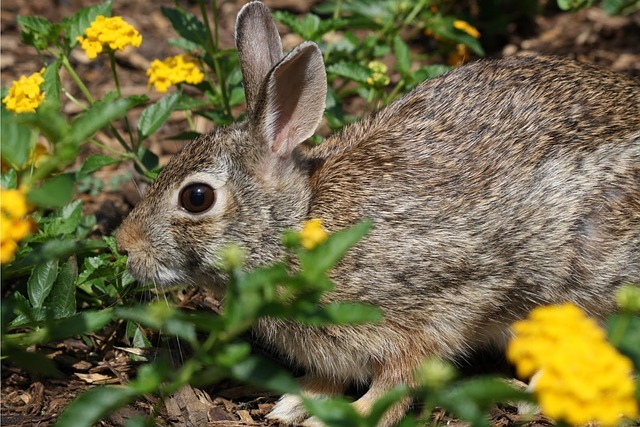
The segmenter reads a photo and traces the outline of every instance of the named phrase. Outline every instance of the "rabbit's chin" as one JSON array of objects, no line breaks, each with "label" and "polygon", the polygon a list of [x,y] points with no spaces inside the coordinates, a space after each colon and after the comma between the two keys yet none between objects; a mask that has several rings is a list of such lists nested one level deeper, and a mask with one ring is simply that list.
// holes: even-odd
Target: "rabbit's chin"
[{"label": "rabbit's chin", "polygon": [[166,288],[178,285],[191,284],[193,281],[176,270],[170,267],[159,265],[148,266],[140,265],[133,261],[130,256],[127,262],[127,269],[131,274],[135,278],[141,283],[152,284],[158,288]]}]

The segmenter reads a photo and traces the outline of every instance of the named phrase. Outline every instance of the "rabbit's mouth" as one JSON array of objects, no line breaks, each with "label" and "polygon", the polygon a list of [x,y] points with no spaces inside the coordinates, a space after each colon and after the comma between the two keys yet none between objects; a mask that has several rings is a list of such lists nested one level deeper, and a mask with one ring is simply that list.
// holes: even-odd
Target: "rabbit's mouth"
[{"label": "rabbit's mouth", "polygon": [[157,262],[148,262],[144,257],[138,257],[133,254],[129,254],[127,261],[127,269],[133,277],[137,279],[140,283],[152,284],[157,287],[164,288],[172,286],[189,284],[193,281],[182,274],[171,266],[167,266]]}]

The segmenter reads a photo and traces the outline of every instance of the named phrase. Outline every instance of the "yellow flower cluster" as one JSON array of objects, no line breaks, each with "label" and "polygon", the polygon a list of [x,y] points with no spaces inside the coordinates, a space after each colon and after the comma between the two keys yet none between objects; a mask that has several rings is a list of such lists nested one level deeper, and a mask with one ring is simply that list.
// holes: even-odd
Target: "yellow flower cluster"
[{"label": "yellow flower cluster", "polygon": [[367,84],[372,87],[376,87],[380,88],[386,86],[390,83],[390,79],[387,74],[388,68],[385,64],[379,61],[372,61],[368,63],[368,67],[371,72],[371,76],[367,78]]},{"label": "yellow flower cluster", "polygon": [[0,209],[1,213],[0,224],[1,245],[0,254],[0,263],[4,264],[12,260],[17,248],[17,242],[26,237],[33,229],[33,224],[30,219],[25,218],[29,211],[29,208],[23,191],[19,190],[10,190],[0,189]]},{"label": "yellow flower cluster", "polygon": [[528,377],[538,372],[532,386],[543,412],[552,418],[565,421],[573,425],[581,425],[594,421],[608,426],[617,424],[622,416],[633,417],[638,415],[638,404],[635,398],[635,386],[632,376],[632,363],[607,342],[605,332],[579,308],[572,304],[539,307],[531,311],[528,319],[513,324],[514,337],[507,348],[507,356],[515,365],[519,376]]},{"label": "yellow flower cluster", "polygon": [[[463,64],[471,58],[471,50],[464,44],[458,43],[453,51],[449,54],[447,62],[451,66],[458,66]],[[480,32],[473,26],[467,22],[462,20],[456,20],[453,24],[454,28],[462,31],[472,37],[478,39],[480,36]]]},{"label": "yellow flower cluster", "polygon": [[185,82],[191,84],[197,84],[203,81],[204,75],[200,69],[196,60],[188,55],[178,55],[169,57],[162,61],[157,59],[152,62],[150,68],[146,71],[149,78],[149,87],[153,85],[158,92],[166,92],[172,84],[179,84]]},{"label": "yellow flower cluster", "polygon": [[35,112],[36,108],[40,106],[44,100],[45,95],[40,86],[44,81],[43,75],[45,68],[29,76],[21,76],[19,80],[13,82],[8,94],[2,101],[6,106],[7,110],[17,113],[31,113]]},{"label": "yellow flower cluster", "polygon": [[323,227],[321,219],[315,218],[306,221],[300,233],[300,242],[303,247],[308,250],[311,250],[323,242],[328,239],[328,234]]},{"label": "yellow flower cluster", "polygon": [[135,28],[122,19],[120,16],[110,17],[98,16],[84,32],[84,36],[78,36],[77,39],[89,59],[94,59],[100,53],[107,49],[112,51],[119,50],[123,50],[128,45],[139,47],[142,42],[142,37]]},{"label": "yellow flower cluster", "polygon": [[461,20],[457,20],[453,22],[453,27],[457,29],[466,33],[472,37],[478,39],[480,36],[480,32],[473,26],[465,21]]}]

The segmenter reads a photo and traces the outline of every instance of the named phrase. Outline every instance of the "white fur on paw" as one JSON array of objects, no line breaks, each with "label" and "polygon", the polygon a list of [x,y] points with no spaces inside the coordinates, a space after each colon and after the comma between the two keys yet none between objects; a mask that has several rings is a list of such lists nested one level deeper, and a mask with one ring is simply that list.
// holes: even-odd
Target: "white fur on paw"
[{"label": "white fur on paw", "polygon": [[304,406],[302,399],[298,396],[291,394],[284,394],[266,417],[271,420],[274,420],[282,423],[291,425],[300,424],[307,416],[307,412]]},{"label": "white fur on paw", "polygon": [[317,418],[315,417],[311,417],[302,423],[302,427],[326,427],[324,423]]}]

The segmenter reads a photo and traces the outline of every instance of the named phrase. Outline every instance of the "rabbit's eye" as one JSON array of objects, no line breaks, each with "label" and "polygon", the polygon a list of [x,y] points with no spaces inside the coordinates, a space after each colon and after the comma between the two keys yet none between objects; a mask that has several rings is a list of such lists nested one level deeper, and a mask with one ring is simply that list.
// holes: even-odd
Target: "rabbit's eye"
[{"label": "rabbit's eye", "polygon": [[179,196],[179,200],[182,208],[192,213],[202,213],[212,207],[215,202],[216,198],[215,190],[209,185],[201,183],[195,183],[187,186],[182,189]]}]

